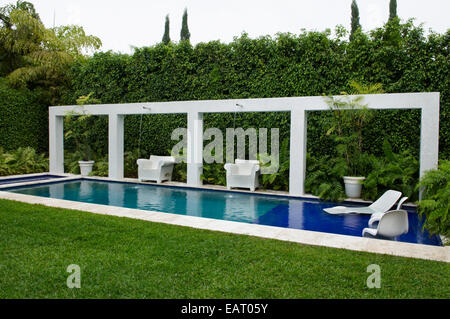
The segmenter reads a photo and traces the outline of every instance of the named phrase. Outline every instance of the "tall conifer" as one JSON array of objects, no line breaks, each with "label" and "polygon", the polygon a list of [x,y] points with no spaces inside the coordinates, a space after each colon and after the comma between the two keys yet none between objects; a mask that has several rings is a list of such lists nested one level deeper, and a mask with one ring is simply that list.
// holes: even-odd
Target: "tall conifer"
[{"label": "tall conifer", "polygon": [[165,27],[164,34],[162,40],[163,43],[166,44],[170,43],[170,24],[169,17],[170,16],[166,15],[165,22]]},{"label": "tall conifer", "polygon": [[351,6],[351,27],[350,40],[352,40],[354,36],[354,33],[358,30],[356,29],[361,28],[360,22],[358,4],[357,6],[356,0],[353,0]]},{"label": "tall conifer", "polygon": [[188,26],[188,21],[187,8],[185,8],[182,19],[182,26],[180,34],[180,39],[181,41],[185,40],[189,41],[190,39],[190,34]]}]

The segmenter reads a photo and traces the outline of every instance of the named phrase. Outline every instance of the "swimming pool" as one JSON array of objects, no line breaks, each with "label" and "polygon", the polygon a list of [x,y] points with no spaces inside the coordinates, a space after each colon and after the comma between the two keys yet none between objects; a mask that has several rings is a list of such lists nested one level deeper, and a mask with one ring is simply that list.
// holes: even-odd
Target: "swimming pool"
[{"label": "swimming pool", "polygon": [[[211,190],[122,182],[105,181],[89,179],[78,179],[69,181],[60,181],[27,186],[10,187],[4,190],[16,193],[82,202],[185,215],[242,222],[306,230],[355,236],[361,237],[362,231],[367,226],[370,215],[348,215],[344,216],[332,215],[323,212],[323,208],[335,206],[335,203],[323,202],[311,199],[304,199],[282,196]],[[422,223],[415,212],[411,209],[408,213],[409,221],[409,232],[397,238],[398,241],[441,246],[439,237],[430,235],[426,232],[422,232]]]}]

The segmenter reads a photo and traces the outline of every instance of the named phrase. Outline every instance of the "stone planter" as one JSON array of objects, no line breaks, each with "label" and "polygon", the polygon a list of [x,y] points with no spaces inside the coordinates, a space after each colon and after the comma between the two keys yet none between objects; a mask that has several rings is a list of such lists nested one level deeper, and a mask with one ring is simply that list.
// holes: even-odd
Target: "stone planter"
[{"label": "stone planter", "polygon": [[361,197],[362,183],[365,179],[365,177],[357,177],[345,176],[343,177],[344,181],[346,196],[349,198],[359,198]]},{"label": "stone planter", "polygon": [[93,164],[94,166],[94,161],[80,161],[78,162],[80,167],[81,176],[87,176],[92,172]]}]

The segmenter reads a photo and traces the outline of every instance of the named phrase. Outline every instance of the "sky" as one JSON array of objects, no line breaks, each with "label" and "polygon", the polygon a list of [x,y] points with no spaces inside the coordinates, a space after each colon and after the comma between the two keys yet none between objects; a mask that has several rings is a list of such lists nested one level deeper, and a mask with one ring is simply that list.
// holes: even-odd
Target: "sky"
[{"label": "sky", "polygon": [[[150,46],[161,42],[164,31],[165,16],[169,14],[170,24],[170,36],[172,41],[179,42],[182,16],[185,7],[188,11],[188,22],[192,44],[217,40],[226,43],[245,32],[252,38],[268,35],[274,36],[279,32],[301,33],[301,29],[323,31],[328,28],[334,31],[335,26],[341,24],[350,30],[350,10],[351,0],[142,0],[27,0],[33,3],[46,27],[75,24],[83,26],[86,33],[99,37],[103,43],[101,51],[111,50],[123,53],[132,53],[135,47]],[[416,18],[416,24],[423,23],[426,30],[430,29],[443,34],[449,27],[450,0],[397,0],[397,14],[404,21],[410,18]],[[384,25],[389,13],[389,0],[357,0],[361,24],[365,32]],[[17,1],[15,0],[0,0],[0,6]]]}]

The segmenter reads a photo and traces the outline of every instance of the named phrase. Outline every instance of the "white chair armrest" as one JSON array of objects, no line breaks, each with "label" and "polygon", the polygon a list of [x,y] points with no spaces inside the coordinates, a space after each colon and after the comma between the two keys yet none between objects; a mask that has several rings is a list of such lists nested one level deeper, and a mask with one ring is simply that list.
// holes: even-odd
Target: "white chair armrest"
[{"label": "white chair armrest", "polygon": [[161,169],[164,163],[164,161],[151,159],[138,159],[137,162],[139,168],[144,169]]},{"label": "white chair armrest", "polygon": [[147,167],[145,166],[151,167],[153,163],[153,161],[151,161],[148,159],[139,159],[137,160],[137,164],[138,166]]},{"label": "white chair armrest", "polygon": [[236,164],[228,163],[227,162],[224,166],[225,170],[229,171],[233,166],[236,166]]}]

